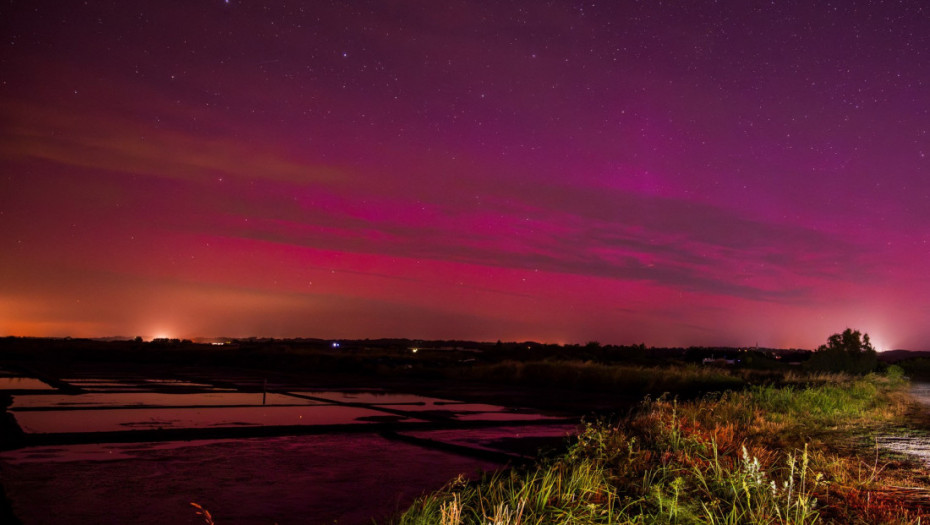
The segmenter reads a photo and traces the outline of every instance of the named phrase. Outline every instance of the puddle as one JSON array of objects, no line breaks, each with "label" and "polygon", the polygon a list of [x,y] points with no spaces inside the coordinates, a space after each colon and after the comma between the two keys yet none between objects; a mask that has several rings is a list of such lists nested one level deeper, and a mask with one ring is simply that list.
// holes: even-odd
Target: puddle
[{"label": "puddle", "polygon": [[0,377],[0,390],[56,390],[54,387],[38,379],[18,376],[8,376],[6,377]]},{"label": "puddle", "polygon": [[[885,435],[876,437],[876,446],[889,451],[914,457],[930,468],[930,436],[912,433],[908,435]],[[930,383],[912,383],[910,393],[926,410],[930,410]]]},{"label": "puddle", "polygon": [[91,413],[80,410],[20,411],[12,412],[23,432],[31,433],[109,432],[109,431],[256,426],[324,425],[366,424],[383,421],[386,415],[393,421],[416,422],[423,420],[395,416],[364,408],[329,405],[314,406],[267,406],[245,407],[124,409],[96,410]]},{"label": "puddle", "polygon": [[[75,395],[15,395],[10,410],[15,410],[39,408],[59,408],[136,407],[182,407],[205,406],[262,405],[263,393],[221,392],[189,393],[123,392],[125,393],[87,393]],[[317,405],[323,402],[268,392],[265,396],[265,405]]]},{"label": "puddle", "polygon": [[919,460],[926,466],[930,467],[930,443],[927,436],[876,436],[876,444],[879,448],[913,457]]},{"label": "puddle", "polygon": [[918,383],[916,382],[911,385],[910,394],[918,401],[926,407],[930,408],[930,383]]}]

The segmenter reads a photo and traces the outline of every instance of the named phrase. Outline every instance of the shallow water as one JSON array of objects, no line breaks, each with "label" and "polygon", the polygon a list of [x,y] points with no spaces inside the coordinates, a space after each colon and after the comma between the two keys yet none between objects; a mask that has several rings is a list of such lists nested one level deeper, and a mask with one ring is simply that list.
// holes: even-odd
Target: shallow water
[{"label": "shallow water", "polygon": [[930,441],[928,441],[928,436],[912,435],[914,436],[876,436],[876,446],[881,449],[910,456],[921,461],[926,466],[930,467]]},{"label": "shallow water", "polygon": [[405,404],[415,404],[433,407],[454,404],[460,404],[461,402],[423,396],[412,394],[395,393],[380,391],[292,391],[291,394],[321,399],[343,403],[355,403],[388,405]]},{"label": "shallow water", "polygon": [[75,395],[16,395],[10,408],[14,410],[38,408],[134,407],[170,407],[250,405],[265,405],[319,405],[323,402],[275,393],[269,393],[264,396],[260,393],[222,392],[190,393],[147,392],[91,393]]},{"label": "shallow water", "polygon": [[[66,440],[96,439],[92,433],[136,430],[349,425],[355,432],[279,437],[184,441],[36,446],[0,453],[0,476],[15,513],[27,525],[65,522],[79,525],[103,523],[203,523],[188,503],[199,502],[223,525],[254,523],[319,523],[362,524],[405,507],[422,492],[435,490],[460,474],[470,475],[501,465],[484,459],[532,455],[534,444],[561,439],[574,428],[557,419],[494,405],[388,392],[374,389],[310,390],[304,384],[287,391],[255,392],[254,386],[285,385],[283,381],[220,378],[219,383],[252,391],[215,388],[211,380],[96,376],[68,378],[65,382],[82,390],[80,394],[49,393],[52,389],[14,394],[10,413],[27,435],[75,433],[85,437],[63,434]],[[475,429],[468,428],[410,432],[403,424],[433,422],[451,426],[462,422],[501,422],[499,427]],[[390,421],[397,434],[380,435],[366,429]],[[519,427],[519,422],[551,419],[552,425]],[[442,446],[461,447],[462,455],[446,451]]]},{"label": "shallow water", "polygon": [[[331,405],[312,406],[267,406],[245,407],[174,408],[125,409],[96,410],[91,413],[79,410],[13,411],[17,422],[25,433],[109,432],[125,430],[182,429],[255,426],[288,426],[368,424],[393,415],[365,408]],[[395,415],[397,421],[410,422],[424,421]]]},{"label": "shallow water", "polygon": [[[884,435],[876,436],[876,446],[881,449],[910,456],[930,467],[930,436],[917,434],[908,435]],[[912,383],[910,393],[918,402],[924,406],[926,411],[930,411],[930,383]]]},{"label": "shallow water", "polygon": [[54,387],[38,379],[28,377],[14,376],[7,376],[3,377],[0,377],[0,390],[54,390]]},{"label": "shallow water", "polygon": [[9,410],[25,433],[53,433],[106,432],[132,430],[215,428],[219,427],[368,424],[388,420],[398,422],[423,422],[427,419],[470,422],[493,421],[529,421],[553,419],[539,414],[512,410],[496,405],[458,402],[409,394],[378,392],[301,391],[290,393],[203,392],[185,393],[155,392],[141,388],[137,391],[88,392],[72,395],[16,395]]},{"label": "shallow water", "polygon": [[914,397],[930,411],[930,383],[916,382],[912,383],[910,393]]},{"label": "shallow water", "polygon": [[427,449],[368,434],[328,435],[149,444],[43,447],[0,453],[0,462],[5,488],[17,516],[27,525],[61,524],[84,525],[107,523],[160,524],[201,523],[188,503],[196,501],[211,511],[216,522],[224,525],[288,523],[332,524],[349,525],[370,523],[370,519],[407,507],[422,491],[435,490],[460,474],[473,475],[478,471],[498,468],[496,464]]},{"label": "shallow water", "polygon": [[479,421],[498,421],[502,422],[517,421],[537,421],[550,419],[553,420],[561,420],[561,418],[552,417],[529,413],[523,413],[497,411],[493,412],[480,412],[456,414],[453,416],[455,420],[472,422]]},{"label": "shallow water", "polygon": [[178,379],[148,378],[64,378],[63,382],[87,392],[138,392],[156,389],[160,391],[198,391],[202,390],[221,391],[226,391],[230,389],[218,389],[210,384]]}]

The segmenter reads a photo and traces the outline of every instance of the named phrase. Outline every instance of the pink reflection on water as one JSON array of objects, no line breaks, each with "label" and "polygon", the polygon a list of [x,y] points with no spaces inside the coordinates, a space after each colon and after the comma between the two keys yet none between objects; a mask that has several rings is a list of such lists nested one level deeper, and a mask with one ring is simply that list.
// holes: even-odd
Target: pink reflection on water
[{"label": "pink reflection on water", "polygon": [[[131,523],[135,525],[161,525],[167,523],[196,523],[188,502],[195,501],[209,509],[218,523],[225,525],[285,523],[337,523],[349,525],[371,523],[371,517],[385,518],[392,510],[406,508],[421,492],[435,490],[460,474],[472,475],[478,471],[498,468],[496,464],[419,447],[367,434],[322,435],[224,440],[184,443],[46,447],[0,453],[5,489],[15,513],[24,523],[86,525],[105,523]],[[120,461],[98,461],[118,455]]]},{"label": "pink reflection on water", "polygon": [[97,378],[64,378],[61,381],[86,390],[100,390],[117,389],[121,390],[132,389],[149,389],[154,387],[165,389],[206,389],[204,388],[215,389],[212,384],[176,379],[144,378]]},{"label": "pink reflection on water", "polygon": [[562,421],[562,418],[529,413],[519,413],[500,411],[498,412],[480,412],[455,414],[454,418],[458,421],[522,421],[545,420]]},{"label": "pink reflection on water", "polygon": [[80,461],[103,461],[137,459],[152,451],[164,451],[182,449],[190,447],[206,446],[218,443],[234,443],[241,440],[228,439],[220,440],[167,441],[163,442],[121,443],[101,443],[29,447],[6,451],[0,453],[0,460],[9,464],[16,465],[34,463],[58,463]]},{"label": "pink reflection on water", "polygon": [[293,391],[292,394],[330,400],[337,402],[372,404],[410,404],[417,403],[425,405],[436,405],[440,406],[452,404],[457,404],[461,402],[444,399],[427,397],[414,394],[410,394],[364,391]]},{"label": "pink reflection on water", "polygon": [[0,377],[0,390],[54,390],[54,387],[38,379],[25,377]]},{"label": "pink reflection on water", "polygon": [[[418,422],[423,420],[388,415],[383,412],[363,408],[332,405],[313,406],[267,406],[245,407],[186,408],[119,409],[90,411],[74,410],[25,411],[12,412],[25,433],[107,432],[111,431],[258,426],[325,425],[366,424],[390,417],[398,421]],[[359,418],[372,418],[367,421]]]},{"label": "pink reflection on water", "polygon": [[322,402],[282,394],[270,393],[264,395],[260,393],[222,392],[190,393],[121,392],[119,393],[88,393],[77,395],[19,395],[14,397],[11,409],[46,407],[127,407],[131,406],[172,407],[182,407],[212,405],[260,405],[264,404],[269,405],[318,405]]}]

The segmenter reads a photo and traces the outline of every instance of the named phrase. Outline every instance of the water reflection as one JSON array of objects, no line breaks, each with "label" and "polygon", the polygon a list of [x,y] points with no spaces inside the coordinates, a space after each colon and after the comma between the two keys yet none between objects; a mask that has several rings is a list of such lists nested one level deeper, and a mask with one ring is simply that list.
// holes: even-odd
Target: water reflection
[{"label": "water reflection", "polygon": [[54,387],[38,379],[18,376],[7,376],[5,377],[0,377],[0,390],[54,390]]},{"label": "water reflection", "polygon": [[87,525],[105,523],[132,523],[138,525],[161,525],[167,523],[194,523],[189,501],[196,501],[210,509],[219,524],[236,525],[263,523],[338,523],[346,525],[371,523],[371,517],[385,518],[395,509],[406,508],[421,492],[435,490],[458,475],[499,468],[498,464],[384,439],[376,434],[339,434],[107,446],[40,447],[0,453],[4,484],[15,514],[25,523]]},{"label": "water reflection", "polygon": [[[441,421],[479,422],[538,421],[552,419],[535,413],[519,412],[499,406],[479,403],[466,403],[417,395],[368,390],[362,391],[232,392],[203,388],[189,392],[167,392],[159,388],[166,384],[190,387],[210,386],[203,382],[163,379],[107,379],[97,378],[67,378],[69,384],[82,386],[83,394],[15,395],[10,410],[22,430],[29,434],[85,433],[139,430],[331,425]],[[90,387],[105,385],[120,385],[120,389],[89,393]],[[128,389],[132,385],[147,385],[134,389]]]},{"label": "water reflection", "polygon": [[562,418],[539,415],[540,414],[497,411],[498,412],[479,412],[454,414],[454,418],[458,421],[498,421],[502,422],[513,421],[530,421],[553,420],[560,420]]},{"label": "water reflection", "polygon": [[319,401],[274,393],[211,392],[202,393],[123,392],[119,393],[88,393],[77,395],[50,395],[36,396],[16,395],[10,409],[17,410],[36,408],[62,408],[69,407],[78,408],[101,407],[180,407],[254,405],[272,405],[308,405],[323,404]]},{"label": "water reflection", "polygon": [[140,392],[153,390],[170,391],[227,390],[232,389],[217,389],[211,384],[180,379],[160,378],[114,378],[95,377],[91,378],[65,378],[60,381],[87,392]]},{"label": "water reflection", "polygon": [[[286,426],[367,424],[377,422],[385,413],[365,408],[334,405],[312,406],[271,406],[196,408],[163,408],[94,410],[92,416],[81,410],[14,411],[15,418],[25,433],[38,433],[108,432],[126,430],[185,429],[254,426]],[[404,422],[423,421],[410,418],[399,418]]]},{"label": "water reflection", "polygon": [[885,450],[909,456],[919,460],[925,465],[930,467],[930,443],[927,435],[916,435],[900,436],[886,435],[886,436],[876,436],[876,446]]},{"label": "water reflection", "polygon": [[[68,523],[190,523],[189,501],[201,502],[224,523],[370,523],[370,518],[404,507],[424,490],[434,490],[459,474],[498,467],[491,459],[526,457],[539,439],[560,439],[574,427],[538,414],[492,405],[368,389],[318,390],[281,381],[250,378],[184,379],[94,375],[64,380],[81,394],[64,394],[39,381],[20,377],[9,413],[26,433],[25,442],[79,443],[102,438],[94,433],[120,432],[103,436],[112,440],[150,439],[154,436],[232,437],[242,426],[295,433],[317,425],[329,433],[323,435],[90,445],[36,446],[0,453],[0,462],[5,488],[17,515],[26,523],[58,523],[56,516],[68,516]],[[175,432],[133,434],[127,431],[160,429]],[[22,385],[43,385],[43,391],[28,392]],[[517,426],[539,421],[546,425],[532,428]],[[351,434],[334,434],[334,430],[352,430]],[[492,428],[470,428],[487,422]],[[476,453],[496,450],[499,455]]]},{"label": "water reflection", "polygon": [[427,406],[431,409],[440,406],[462,403],[458,401],[428,397],[412,394],[394,393],[383,391],[370,391],[294,391],[289,393],[295,396],[327,400],[342,403],[357,403],[377,405],[391,405],[406,404]]},{"label": "water reflection", "polygon": [[[926,431],[916,432],[912,431],[905,435],[881,435],[876,437],[876,447],[888,451],[906,455],[916,459],[930,467],[930,438],[926,435]],[[930,383],[915,382],[911,384],[910,394],[926,411],[930,410]]]}]

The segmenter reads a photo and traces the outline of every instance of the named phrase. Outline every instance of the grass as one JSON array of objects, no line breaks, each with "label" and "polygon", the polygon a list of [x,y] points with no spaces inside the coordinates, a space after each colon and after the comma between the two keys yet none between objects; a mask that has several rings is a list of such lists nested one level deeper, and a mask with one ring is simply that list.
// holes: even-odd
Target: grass
[{"label": "grass", "polygon": [[874,445],[874,434],[901,421],[909,407],[899,375],[884,376],[817,376],[805,385],[798,376],[781,386],[755,386],[682,403],[666,397],[645,401],[637,413],[620,422],[593,421],[584,425],[573,445],[563,455],[543,461],[533,467],[489,474],[474,483],[458,478],[439,491],[422,497],[392,522],[396,525],[433,524],[538,524],[561,523],[596,524],[865,524],[884,523],[917,524],[928,515],[926,506],[895,487],[918,484],[904,462],[881,457]]}]

